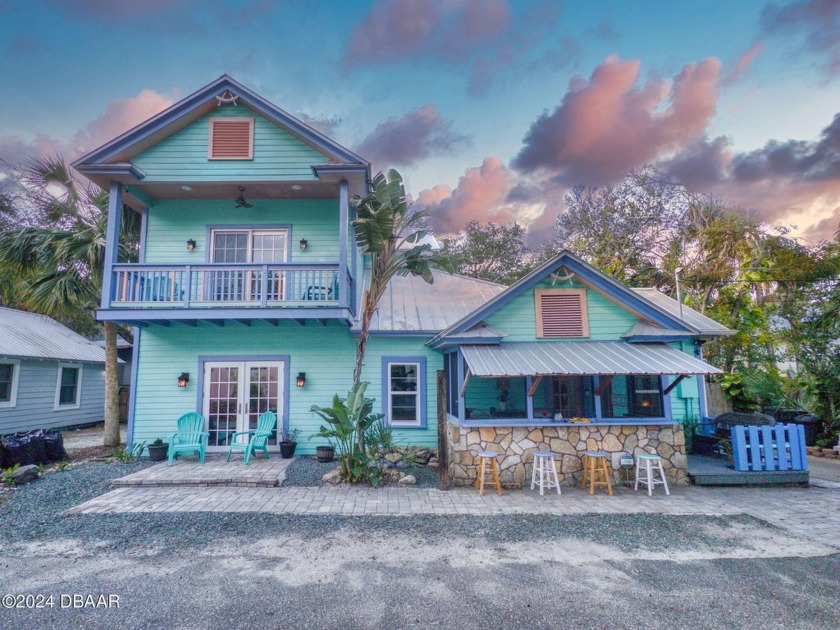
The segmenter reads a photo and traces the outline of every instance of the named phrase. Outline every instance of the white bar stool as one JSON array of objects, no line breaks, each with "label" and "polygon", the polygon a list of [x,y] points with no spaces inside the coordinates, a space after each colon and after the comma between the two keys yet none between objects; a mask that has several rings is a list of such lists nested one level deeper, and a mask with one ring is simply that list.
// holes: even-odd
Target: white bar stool
[{"label": "white bar stool", "polygon": [[[639,484],[641,483],[647,486],[649,496],[652,496],[653,487],[658,484],[664,486],[666,495],[670,495],[668,486],[660,456],[641,451],[636,452],[636,469],[634,491],[638,491]],[[658,470],[659,478],[657,479],[655,474]]]},{"label": "white bar stool", "polygon": [[561,491],[553,453],[549,451],[536,451],[534,454],[534,460],[532,470],[531,489],[533,490],[535,486],[539,486],[540,495],[544,497],[544,489],[549,488],[556,487],[558,495]]}]

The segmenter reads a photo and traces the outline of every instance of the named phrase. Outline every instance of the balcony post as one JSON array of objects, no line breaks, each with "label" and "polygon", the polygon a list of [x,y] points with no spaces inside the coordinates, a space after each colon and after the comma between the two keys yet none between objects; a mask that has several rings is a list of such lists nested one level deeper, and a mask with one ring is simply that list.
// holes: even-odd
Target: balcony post
[{"label": "balcony post", "polygon": [[184,273],[186,278],[185,284],[184,295],[184,308],[189,308],[190,306],[192,285],[192,273],[190,265],[186,265]]},{"label": "balcony post", "polygon": [[103,273],[103,282],[100,306],[104,309],[108,308],[113,297],[112,285],[113,281],[113,266],[118,260],[120,227],[122,207],[122,185],[118,182],[112,181],[110,186],[107,219],[106,238]]},{"label": "balcony post", "polygon": [[339,261],[338,279],[339,285],[339,307],[348,307],[348,299],[347,264],[348,242],[349,214],[349,188],[347,180],[340,180],[340,197],[339,202],[340,206]]},{"label": "balcony post", "polygon": [[261,305],[264,309],[267,307],[268,287],[268,265],[263,265],[262,271],[261,290]]}]

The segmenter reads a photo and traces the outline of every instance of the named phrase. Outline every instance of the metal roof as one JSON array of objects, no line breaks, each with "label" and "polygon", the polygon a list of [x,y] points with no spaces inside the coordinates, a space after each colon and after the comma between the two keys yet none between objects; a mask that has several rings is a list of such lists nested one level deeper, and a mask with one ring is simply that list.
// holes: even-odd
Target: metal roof
[{"label": "metal roof", "polygon": [[20,358],[51,359],[56,360],[105,363],[105,351],[95,343],[88,340],[50,318],[42,315],[6,308],[0,308],[0,356]]},{"label": "metal roof", "polygon": [[[427,284],[422,278],[413,276],[395,276],[389,283],[371,323],[371,332],[437,333],[472,312],[504,290],[504,286],[482,280],[436,271],[433,284]],[[359,328],[358,321],[354,327]]]},{"label": "metal roof", "polygon": [[482,339],[499,340],[507,336],[507,334],[485,323],[481,323],[469,329],[459,333],[455,333],[448,336],[448,339]]},{"label": "metal roof", "polygon": [[[661,337],[666,338],[679,337],[684,338],[694,336],[689,332],[663,328],[646,322],[638,321],[625,333],[621,336],[622,338],[645,337]],[[652,341],[662,341],[662,339],[649,339]]]},{"label": "metal roof", "polygon": [[634,344],[623,342],[576,341],[572,342],[516,342],[497,345],[472,345],[460,346],[472,374],[476,377],[546,375],[634,375],[650,374],[675,375],[720,374],[721,370],[705,362],[664,344]]},{"label": "metal roof", "polygon": [[727,335],[734,334],[734,332],[716,321],[685,305],[680,309],[679,302],[655,288],[633,288],[632,290],[668,313],[680,319],[704,335]]}]

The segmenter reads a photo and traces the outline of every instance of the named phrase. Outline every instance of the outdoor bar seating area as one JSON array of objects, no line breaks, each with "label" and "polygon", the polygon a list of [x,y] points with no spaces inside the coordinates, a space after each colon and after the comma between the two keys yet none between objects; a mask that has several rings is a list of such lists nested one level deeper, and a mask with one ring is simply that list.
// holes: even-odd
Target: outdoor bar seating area
[{"label": "outdoor bar seating area", "polygon": [[697,388],[697,375],[709,373],[714,368],[688,354],[661,344],[598,344],[507,344],[500,346],[461,346],[458,353],[451,353],[446,365],[449,385],[447,441],[452,483],[466,485],[475,482],[479,452],[496,452],[502,485],[522,488],[532,481],[535,453],[553,453],[559,484],[568,485],[582,482],[588,452],[595,450],[604,453],[610,482],[618,483],[620,470],[627,471],[628,454],[636,460],[645,455],[657,457],[668,482],[679,486],[688,484],[686,445],[681,419],[699,414],[699,409],[683,409],[675,393],[680,386]]}]

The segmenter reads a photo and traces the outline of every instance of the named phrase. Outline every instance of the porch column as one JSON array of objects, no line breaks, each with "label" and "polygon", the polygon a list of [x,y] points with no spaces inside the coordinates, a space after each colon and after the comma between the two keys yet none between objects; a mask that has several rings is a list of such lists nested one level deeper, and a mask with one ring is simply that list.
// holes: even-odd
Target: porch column
[{"label": "porch column", "polygon": [[120,227],[122,206],[122,185],[116,181],[112,181],[110,186],[109,197],[103,277],[103,282],[100,307],[104,309],[109,307],[112,296],[112,286],[113,266],[118,260]]},{"label": "porch column", "polygon": [[465,392],[461,386],[465,378],[464,363],[463,356],[459,347],[457,351],[457,365],[458,399],[457,416],[459,420],[463,422],[465,419],[466,412],[465,401]]},{"label": "porch column", "polygon": [[348,267],[347,263],[348,241],[349,215],[349,189],[347,180],[341,180],[339,186],[340,197],[339,202],[340,206],[339,263],[339,307],[348,307],[349,303],[348,297],[349,284],[347,278],[347,271]]},{"label": "porch column", "polygon": [[[706,379],[705,375],[697,375],[696,378],[697,379],[699,411],[700,415],[699,421],[702,423],[705,417],[708,417],[708,406],[706,392]],[[695,357],[701,360],[703,360],[702,344],[695,342]]]}]

